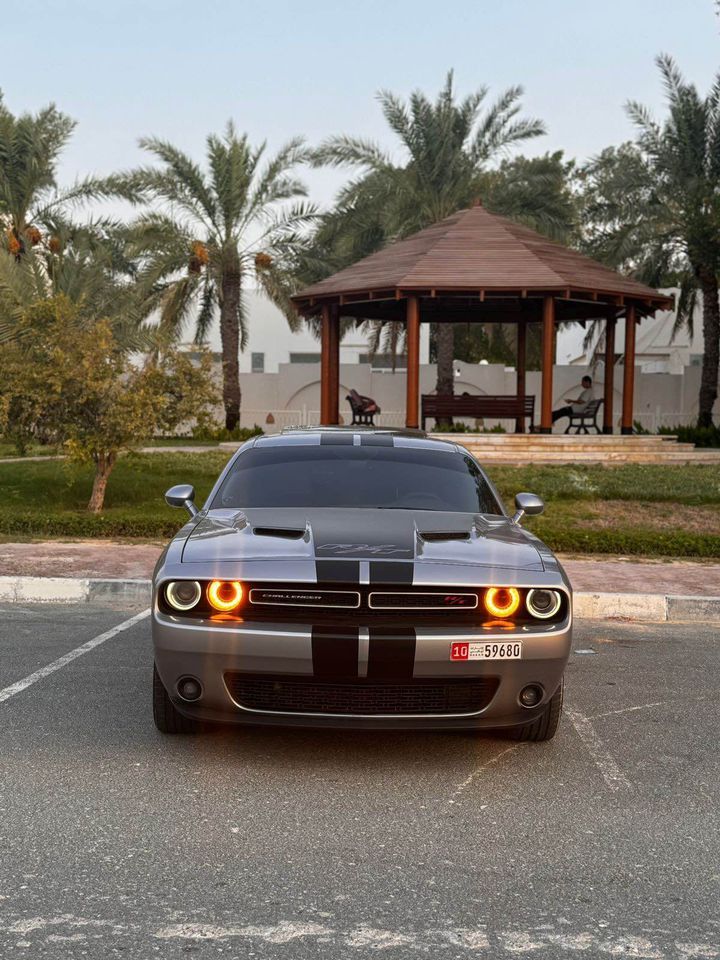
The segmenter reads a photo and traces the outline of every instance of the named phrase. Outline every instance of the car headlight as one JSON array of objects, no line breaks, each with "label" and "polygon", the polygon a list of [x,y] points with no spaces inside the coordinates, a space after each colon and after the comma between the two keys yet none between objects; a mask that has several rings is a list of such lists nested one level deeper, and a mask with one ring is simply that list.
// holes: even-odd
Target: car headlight
[{"label": "car headlight", "polygon": [[230,611],[237,607],[241,602],[243,597],[243,589],[242,584],[238,581],[233,581],[213,580],[209,585],[207,591],[207,597],[210,604],[213,608],[219,611],[226,612]]},{"label": "car headlight", "polygon": [[516,588],[510,587],[490,587],[485,591],[483,600],[487,611],[494,617],[501,618],[507,618],[516,613],[520,605],[520,593]]},{"label": "car headlight", "polygon": [[200,583],[196,581],[171,581],[165,585],[165,597],[169,606],[179,611],[186,611],[195,607],[201,598],[202,592]]},{"label": "car headlight", "polygon": [[528,593],[526,599],[526,606],[529,613],[533,616],[540,619],[547,619],[552,617],[559,611],[562,600],[559,591],[544,589],[531,589]]}]

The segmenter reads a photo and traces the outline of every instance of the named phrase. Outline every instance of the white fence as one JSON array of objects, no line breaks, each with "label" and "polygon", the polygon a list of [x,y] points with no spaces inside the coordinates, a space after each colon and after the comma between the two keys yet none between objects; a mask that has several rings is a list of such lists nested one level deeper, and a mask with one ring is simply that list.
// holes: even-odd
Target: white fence
[{"label": "white fence", "polygon": [[674,411],[663,411],[658,407],[655,412],[649,413],[634,413],[634,421],[638,422],[643,428],[651,433],[656,433],[660,427],[673,428],[694,423],[696,419],[696,415],[691,415],[686,412]]},{"label": "white fence", "polygon": [[[295,427],[314,426],[320,423],[320,410],[304,406],[298,409],[262,410],[241,408],[241,421],[243,427],[251,427],[257,424],[267,433],[275,433],[289,427]],[[381,414],[375,417],[375,424],[379,426],[392,427],[402,427],[405,423],[405,411],[387,411],[383,410]],[[351,419],[345,412],[341,412],[341,423],[350,424]]]}]

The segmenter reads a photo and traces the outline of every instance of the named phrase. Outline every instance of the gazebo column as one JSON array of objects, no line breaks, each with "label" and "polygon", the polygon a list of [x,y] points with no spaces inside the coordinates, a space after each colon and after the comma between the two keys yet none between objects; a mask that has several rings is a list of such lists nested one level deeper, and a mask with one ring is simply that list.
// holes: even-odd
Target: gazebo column
[{"label": "gazebo column", "polygon": [[[517,326],[517,348],[516,371],[516,393],[518,398],[525,399],[526,393],[526,368],[527,346],[527,326],[526,321],[520,320]],[[516,433],[525,433],[525,417],[523,413],[516,421]]]},{"label": "gazebo column", "polygon": [[603,434],[612,434],[613,430],[614,410],[613,412],[614,380],[615,336],[616,320],[614,312],[608,314],[606,321],[605,350],[604,390],[603,413]]},{"label": "gazebo column", "polygon": [[329,338],[328,417],[329,425],[339,425],[339,362],[340,326],[339,309],[335,306],[330,306]]},{"label": "gazebo column", "polygon": [[634,378],[636,337],[636,310],[634,305],[630,304],[626,308],[625,331],[625,343],[623,381],[623,399],[621,429],[622,435],[629,435],[633,433]]},{"label": "gazebo column", "polygon": [[542,335],[542,372],[540,432],[546,434],[552,433],[553,366],[554,362],[555,303],[553,296],[546,296],[543,300]]},{"label": "gazebo column", "polygon": [[419,428],[418,408],[419,400],[419,372],[420,350],[420,306],[418,297],[414,295],[409,295],[406,302],[406,342],[407,346],[406,409],[406,428]]},{"label": "gazebo column", "polygon": [[331,316],[329,305],[324,304],[321,309],[321,363],[320,386],[320,425],[329,425],[329,402],[330,366]]}]

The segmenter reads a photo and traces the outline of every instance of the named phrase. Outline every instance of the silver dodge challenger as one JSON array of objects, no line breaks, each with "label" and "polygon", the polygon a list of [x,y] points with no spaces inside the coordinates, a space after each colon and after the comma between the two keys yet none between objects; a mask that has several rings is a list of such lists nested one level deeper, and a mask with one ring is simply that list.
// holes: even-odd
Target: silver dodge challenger
[{"label": "silver dodge challenger", "polygon": [[460,445],[428,438],[422,433],[377,429],[317,428],[255,438],[244,444],[226,465],[202,509],[196,508],[192,485],[173,486],[165,495],[169,505],[186,508],[191,518],[166,547],[155,569],[152,624],[155,662],[153,688],[154,720],[163,733],[193,733],[216,721],[344,727],[501,730],[517,740],[546,741],[555,735],[562,709],[564,672],[571,647],[572,591],[565,572],[549,548],[521,526],[521,517],[542,512],[540,497],[520,492],[511,517],[478,462]]}]

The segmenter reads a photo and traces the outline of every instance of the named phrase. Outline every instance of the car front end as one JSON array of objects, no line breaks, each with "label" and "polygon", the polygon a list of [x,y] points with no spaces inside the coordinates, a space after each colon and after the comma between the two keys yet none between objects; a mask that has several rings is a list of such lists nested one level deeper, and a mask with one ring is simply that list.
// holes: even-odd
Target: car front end
[{"label": "car front end", "polygon": [[192,720],[366,728],[487,729],[527,727],[543,715],[559,691],[571,646],[572,596],[568,580],[550,550],[508,518],[401,511],[386,516],[373,534],[364,510],[321,511],[246,510],[241,513],[214,511],[172,543],[157,571],[152,609],[156,670],[177,712]]}]

